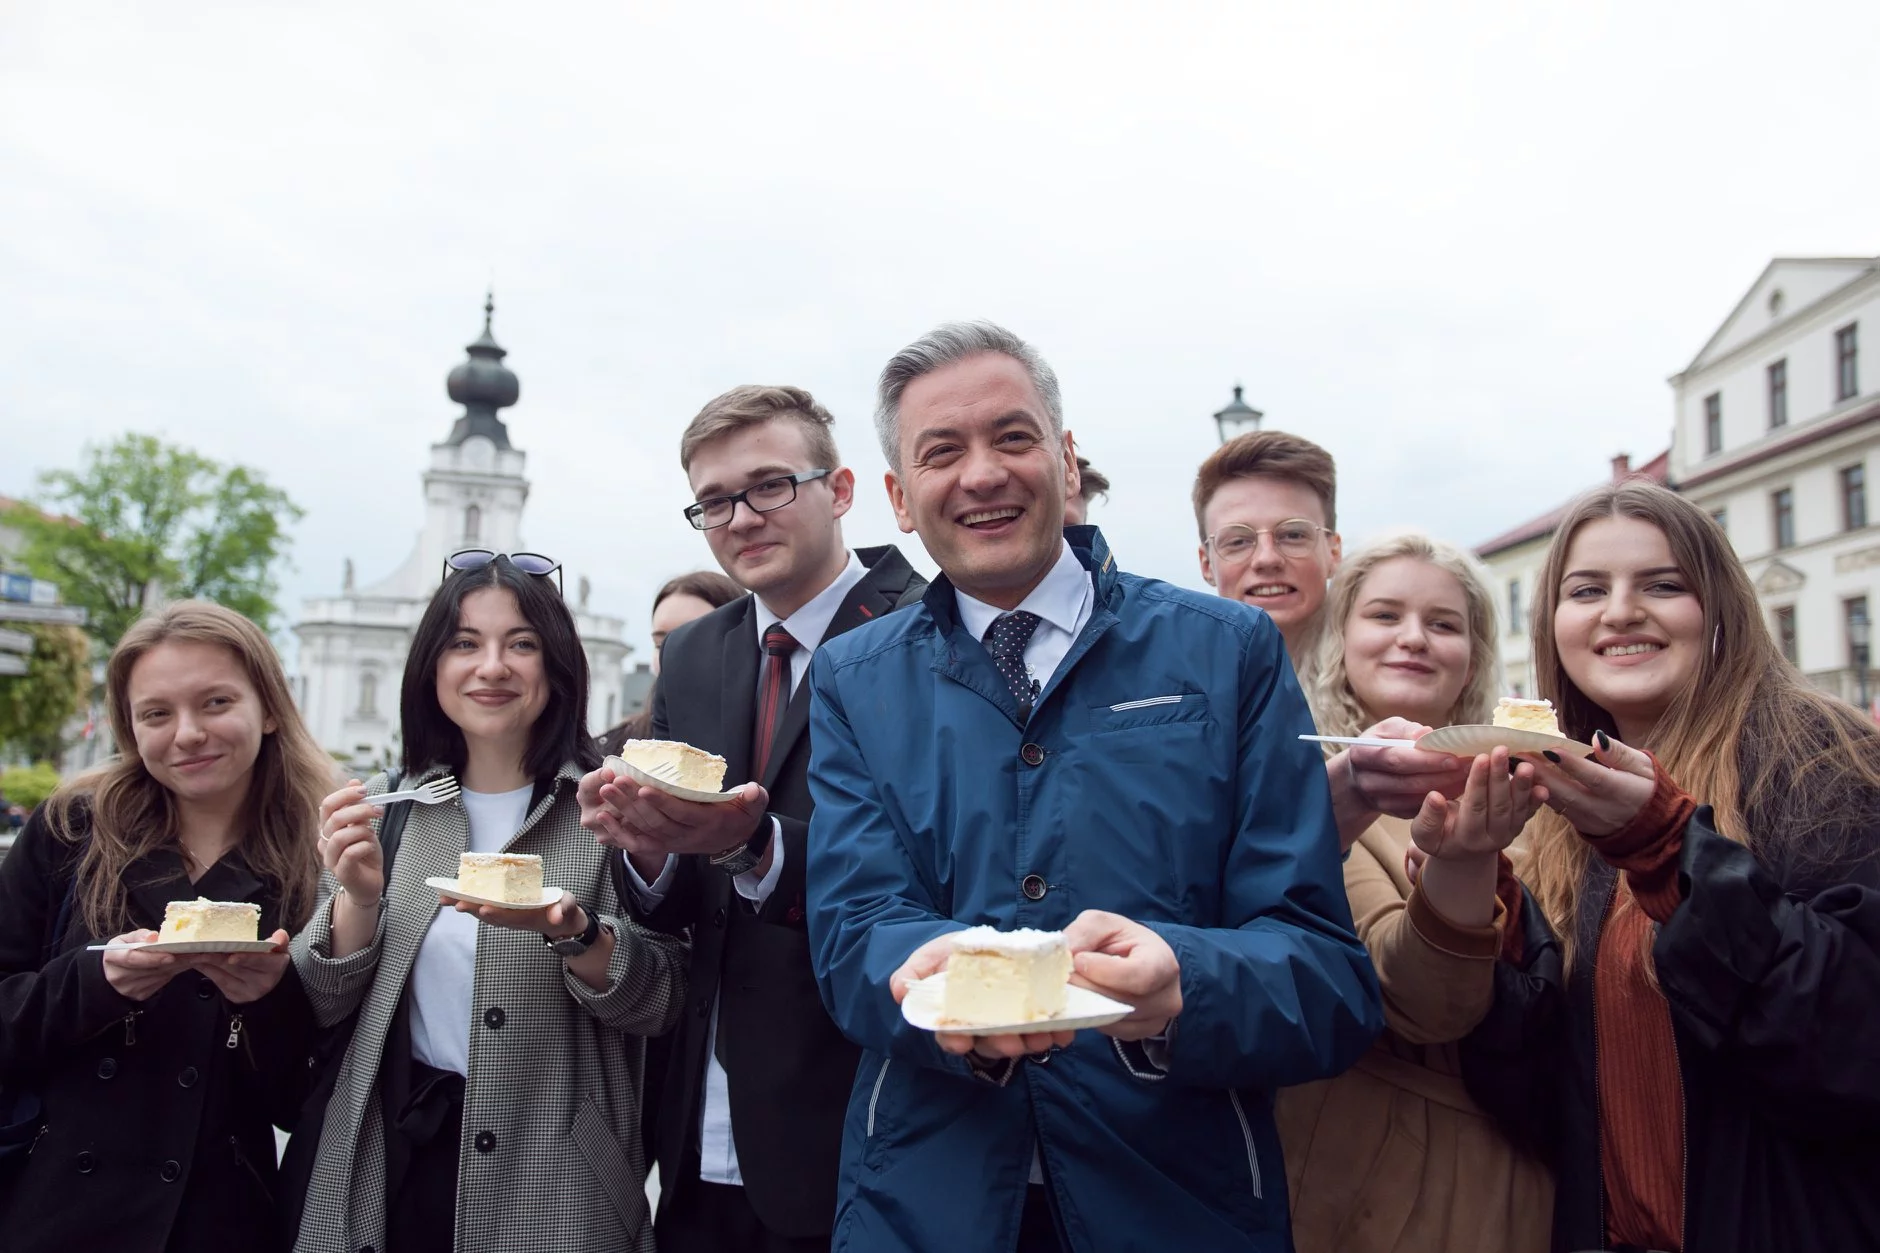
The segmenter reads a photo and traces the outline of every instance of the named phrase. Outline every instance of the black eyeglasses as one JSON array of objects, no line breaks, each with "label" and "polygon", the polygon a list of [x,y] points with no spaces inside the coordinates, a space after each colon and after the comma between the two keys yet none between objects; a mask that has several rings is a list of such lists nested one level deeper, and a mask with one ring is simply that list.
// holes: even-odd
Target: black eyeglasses
[{"label": "black eyeglasses", "polygon": [[702,531],[724,526],[732,520],[738,502],[744,502],[753,512],[764,513],[779,509],[793,502],[796,497],[798,485],[824,477],[831,473],[830,469],[820,468],[764,480],[736,494],[713,497],[698,501],[684,509],[685,517],[694,528]]},{"label": "black eyeglasses", "polygon": [[560,562],[541,554],[524,552],[512,554],[500,553],[487,549],[476,548],[456,551],[445,558],[443,577],[447,579],[452,572],[478,569],[504,557],[521,572],[538,577],[555,576],[559,593],[563,590]]}]

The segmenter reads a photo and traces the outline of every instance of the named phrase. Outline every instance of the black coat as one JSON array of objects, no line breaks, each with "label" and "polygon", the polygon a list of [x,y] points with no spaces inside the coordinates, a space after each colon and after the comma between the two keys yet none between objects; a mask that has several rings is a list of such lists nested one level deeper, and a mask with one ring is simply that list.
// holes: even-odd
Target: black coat
[{"label": "black coat", "polygon": [[[1682,1088],[1686,1153],[1683,1248],[1697,1253],[1831,1253],[1880,1247],[1880,798],[1852,786],[1834,804],[1836,818],[1773,865],[1716,832],[1709,807],[1699,809],[1685,830],[1679,868],[1683,901],[1655,937],[1652,958],[1673,1019]],[[1493,1009],[1460,1050],[1468,1089],[1514,1140],[1547,1160],[1557,1173],[1554,1248],[1560,1252],[1607,1248],[1597,1101],[1592,959],[1619,875],[1595,857],[1583,885],[1573,972],[1563,979],[1561,947],[1531,898],[1523,904],[1523,964],[1498,963]],[[1782,805],[1749,817],[1751,825],[1802,820],[1824,799],[1814,785],[1797,788]],[[1844,853],[1832,863],[1812,855],[1836,844]]]},{"label": "black coat", "polygon": [[[843,1119],[860,1052],[829,1019],[815,981],[806,929],[804,872],[808,821],[814,809],[808,788],[810,684],[798,684],[780,727],[762,783],[781,827],[785,859],[779,882],[761,910],[751,913],[726,876],[701,857],[683,857],[661,908],[638,921],[669,933],[691,928],[693,944],[686,1012],[665,1042],[663,1079],[654,1092],[656,1066],[649,1061],[649,1105],[657,1108],[654,1148],[662,1182],[662,1208],[683,1178],[696,1178],[701,1103],[712,1004],[717,1000],[736,1152],[747,1201],[767,1229],[780,1236],[811,1239],[831,1232]],[[759,654],[752,597],[746,596],[676,630],[664,643],[652,732],[721,754],[727,759],[727,783],[751,778]],[[891,611],[926,587],[896,548],[857,549],[869,572],[847,595],[825,634],[825,641]],[[616,857],[622,901],[635,902]]]},{"label": "black coat", "polygon": [[[128,1253],[207,1249],[263,1249],[271,1242],[275,1146],[272,1121],[289,1121],[297,1110],[313,1021],[291,965],[276,991],[250,1005],[230,1006],[207,976],[185,971],[145,1003],[116,993],[104,977],[102,955],[85,946],[111,938],[88,934],[77,909],[51,960],[41,968],[43,946],[70,883],[80,850],[52,833],[42,813],[35,814],[0,867],[0,1077],[37,1088],[44,1106],[44,1125],[30,1156],[0,1179],[0,1245],[13,1253],[82,1249]],[[132,864],[127,874],[130,914],[136,927],[159,927],[167,901],[202,897],[259,904],[263,936],[280,926],[277,896],[249,871],[237,849],[191,884],[178,854],[164,850]]]}]

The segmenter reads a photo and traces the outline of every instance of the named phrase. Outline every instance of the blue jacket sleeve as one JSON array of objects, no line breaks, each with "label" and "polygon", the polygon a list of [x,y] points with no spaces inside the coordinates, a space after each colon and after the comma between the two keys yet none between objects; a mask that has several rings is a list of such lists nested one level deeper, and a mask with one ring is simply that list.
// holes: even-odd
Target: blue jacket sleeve
[{"label": "blue jacket sleeve", "polygon": [[921,944],[962,925],[943,913],[936,886],[925,881],[899,829],[878,796],[863,750],[848,722],[834,669],[820,649],[812,662],[810,786],[815,805],[807,843],[808,932],[814,969],[825,1006],[841,1032],[861,1047],[967,1077],[973,1072],[961,1058],[942,1052],[930,1034],[905,1022],[890,990],[890,977]]},{"label": "blue jacket sleeve", "polygon": [[1384,1027],[1380,991],[1366,950],[1355,934],[1342,876],[1338,842],[1322,760],[1315,747],[1297,738],[1315,729],[1276,628],[1263,622],[1242,648],[1238,711],[1236,827],[1223,866],[1222,916],[1215,927],[1151,924],[1173,947],[1181,968],[1183,1007],[1168,1062],[1168,1079],[1196,1086],[1277,1088],[1338,1074],[1354,1063]]}]

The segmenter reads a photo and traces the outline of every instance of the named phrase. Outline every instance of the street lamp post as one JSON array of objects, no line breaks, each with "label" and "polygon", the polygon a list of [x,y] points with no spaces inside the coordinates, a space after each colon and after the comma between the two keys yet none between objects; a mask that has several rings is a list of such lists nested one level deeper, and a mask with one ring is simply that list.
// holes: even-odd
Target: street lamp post
[{"label": "street lamp post", "polygon": [[1245,431],[1257,431],[1264,416],[1262,412],[1246,404],[1243,398],[1243,386],[1236,384],[1233,389],[1233,399],[1228,405],[1213,415],[1222,445]]},{"label": "street lamp post", "polygon": [[1858,702],[1864,716],[1871,716],[1868,681],[1869,655],[1871,625],[1864,611],[1857,609],[1848,622],[1848,633],[1856,675]]}]

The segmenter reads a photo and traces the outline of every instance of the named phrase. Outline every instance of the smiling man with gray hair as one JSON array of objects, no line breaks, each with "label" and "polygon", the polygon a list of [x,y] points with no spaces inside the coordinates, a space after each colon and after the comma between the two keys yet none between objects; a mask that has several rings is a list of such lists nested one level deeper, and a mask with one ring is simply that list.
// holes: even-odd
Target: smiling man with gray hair
[{"label": "smiling man with gray hair", "polygon": [[[918,604],[827,643],[813,661],[809,930],[815,974],[838,1027],[865,1050],[847,1113],[834,1239],[836,1250],[1289,1249],[1288,1207],[1270,1094],[1278,1087],[1339,1073],[1363,1052],[1382,1023],[1377,985],[1346,906],[1322,764],[1297,735],[1313,728],[1276,628],[1255,609],[1120,572],[1096,528],[1060,526],[1078,475],[1055,374],[1031,345],[988,322],[943,325],[895,356],[881,375],[876,423],[890,467],[886,488],[903,531],[917,532],[942,572]],[[1049,1019],[999,1034],[921,1031],[900,1013],[911,982],[944,969],[953,932],[975,925],[1065,932],[1077,984],[1132,1007],[1099,1033],[1053,1030]]]}]

